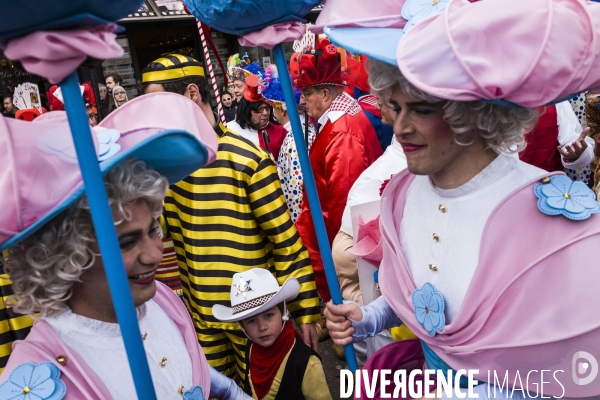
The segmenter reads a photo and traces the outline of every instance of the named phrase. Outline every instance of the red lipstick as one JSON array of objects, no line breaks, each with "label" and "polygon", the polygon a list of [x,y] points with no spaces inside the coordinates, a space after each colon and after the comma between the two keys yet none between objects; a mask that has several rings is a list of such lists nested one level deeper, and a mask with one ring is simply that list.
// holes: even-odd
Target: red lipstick
[{"label": "red lipstick", "polygon": [[414,152],[419,150],[426,146],[422,145],[418,145],[410,143],[401,143],[403,150],[406,153]]}]

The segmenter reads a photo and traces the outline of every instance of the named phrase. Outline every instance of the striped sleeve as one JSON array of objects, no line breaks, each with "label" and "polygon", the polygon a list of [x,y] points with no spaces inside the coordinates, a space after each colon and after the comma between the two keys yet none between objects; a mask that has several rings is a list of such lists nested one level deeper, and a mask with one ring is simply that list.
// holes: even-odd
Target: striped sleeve
[{"label": "striped sleeve", "polygon": [[277,172],[275,165],[270,158],[264,158],[259,164],[250,179],[247,191],[251,209],[258,224],[273,245],[272,252],[274,264],[274,274],[281,286],[287,278],[292,277],[298,279],[300,286],[300,292],[297,298],[289,304],[289,309],[297,324],[311,323],[321,319],[319,304],[313,272],[308,254],[292,221],[281,189]]},{"label": "striped sleeve", "polygon": [[173,242],[171,238],[163,239],[163,258],[156,272],[155,279],[163,283],[175,292],[178,296],[183,297],[180,274]]},{"label": "striped sleeve", "polygon": [[12,345],[15,340],[23,340],[28,334],[33,323],[33,319],[29,316],[17,314],[6,306],[6,300],[13,294],[11,281],[9,280],[8,275],[4,273],[2,261],[0,259],[0,374],[6,366],[9,357],[12,351]]}]

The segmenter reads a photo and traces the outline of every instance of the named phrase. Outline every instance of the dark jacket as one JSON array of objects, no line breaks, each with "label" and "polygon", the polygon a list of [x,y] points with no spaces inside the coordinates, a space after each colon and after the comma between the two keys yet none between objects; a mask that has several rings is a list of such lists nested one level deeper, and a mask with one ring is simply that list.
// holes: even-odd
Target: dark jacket
[{"label": "dark jacket", "polygon": [[[302,384],[310,356],[314,355],[320,358],[312,349],[307,346],[300,340],[296,340],[287,361],[281,381],[275,400],[304,400],[302,389]],[[246,372],[244,382],[244,390],[248,395],[252,397],[252,390],[249,381],[249,373],[250,363],[248,359],[252,343],[249,339],[246,349]]]},{"label": "dark jacket", "polygon": [[233,105],[230,107],[223,106],[223,111],[225,116],[226,122],[228,122],[234,120],[235,120],[236,116],[237,107],[234,107]]}]

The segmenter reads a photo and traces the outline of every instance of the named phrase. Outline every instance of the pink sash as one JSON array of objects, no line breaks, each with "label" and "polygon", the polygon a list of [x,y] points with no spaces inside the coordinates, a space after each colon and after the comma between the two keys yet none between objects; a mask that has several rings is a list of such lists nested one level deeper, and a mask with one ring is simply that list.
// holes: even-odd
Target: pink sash
[{"label": "pink sash", "polygon": [[529,390],[533,393],[540,391],[541,370],[552,371],[543,373],[544,396],[586,397],[600,394],[600,375],[588,385],[577,385],[572,378],[573,355],[581,350],[600,357],[600,262],[597,257],[600,246],[600,214],[583,221],[572,221],[560,216],[551,217],[543,214],[538,210],[533,188],[539,181],[533,181],[517,189],[499,204],[488,219],[482,238],[479,263],[460,310],[452,322],[433,338],[416,321],[411,299],[412,293],[416,288],[401,248],[400,228],[407,191],[414,177],[405,170],[393,178],[383,194],[381,205],[381,224],[383,259],[380,269],[380,286],[383,295],[401,320],[443,360],[454,369],[480,369],[476,379],[488,381],[488,370],[503,379],[506,371],[512,386],[518,371],[523,387],[527,386],[527,374],[535,369],[529,376]]}]

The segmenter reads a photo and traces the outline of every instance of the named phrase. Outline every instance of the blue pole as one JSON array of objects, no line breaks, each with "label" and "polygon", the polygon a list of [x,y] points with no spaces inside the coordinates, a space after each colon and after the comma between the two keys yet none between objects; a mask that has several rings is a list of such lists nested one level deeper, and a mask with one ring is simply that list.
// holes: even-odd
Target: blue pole
[{"label": "blue pole", "polygon": [[89,125],[80,90],[77,73],[73,72],[60,84],[65,102],[65,107],[80,166],[94,226],[116,314],[121,330],[138,399],[149,400],[156,400],[156,397],[139,328],[135,309],[123,263],[104,184],[94,147]]},{"label": "blue pole", "polygon": [[[307,146],[302,135],[303,132],[297,108],[293,107],[287,107],[303,175],[306,192],[308,199],[326,276],[332,300],[334,304],[342,304],[343,301],[332,257],[331,251],[313,174],[308,154]],[[286,104],[296,105],[296,100],[294,95],[282,44],[278,44],[273,49],[275,61],[279,71],[279,75]],[[343,347],[349,368],[353,373],[358,368],[357,361],[353,346],[350,344]]]}]

